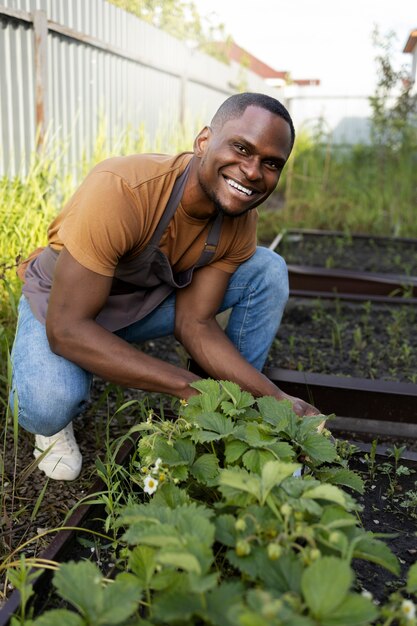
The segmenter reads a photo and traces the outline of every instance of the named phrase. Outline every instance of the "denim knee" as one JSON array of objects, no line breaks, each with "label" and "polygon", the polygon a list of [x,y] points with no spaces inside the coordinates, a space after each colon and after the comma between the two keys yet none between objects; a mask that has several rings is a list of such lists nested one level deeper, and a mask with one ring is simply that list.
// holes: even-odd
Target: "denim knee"
[{"label": "denim knee", "polygon": [[23,391],[12,390],[10,397],[10,405],[13,412],[15,401],[15,394],[17,397],[18,417],[19,425],[29,432],[46,436],[51,436],[63,429],[66,426],[81,412],[86,403],[88,396],[88,390],[79,390],[82,392],[76,395],[72,391],[62,386],[58,389],[51,390],[46,396],[43,389],[36,388],[29,383]]},{"label": "denim knee", "polygon": [[267,248],[258,246],[254,256],[246,262],[251,268],[253,274],[257,279],[259,283],[259,288],[267,290],[269,299],[271,297],[275,298],[280,302],[287,302],[289,295],[288,270],[285,260],[275,252]]},{"label": "denim knee", "polygon": [[289,290],[288,269],[285,260],[279,255],[271,250],[267,249],[269,261],[268,262],[268,270],[266,273],[266,278],[268,281],[268,286],[271,290],[271,295],[275,296],[279,302],[287,302],[289,297]]}]

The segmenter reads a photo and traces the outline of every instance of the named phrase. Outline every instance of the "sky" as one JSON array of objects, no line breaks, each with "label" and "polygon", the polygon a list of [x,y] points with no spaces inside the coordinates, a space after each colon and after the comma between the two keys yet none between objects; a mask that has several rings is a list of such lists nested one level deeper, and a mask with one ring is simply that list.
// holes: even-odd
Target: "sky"
[{"label": "sky", "polygon": [[383,35],[392,30],[395,34],[395,64],[411,67],[411,54],[402,53],[411,31],[417,29],[417,0],[303,0],[194,0],[201,16],[215,13],[235,42],[275,69],[289,71],[293,79],[318,78],[321,82],[320,92],[330,95],[372,95],[376,81],[375,62],[376,50],[372,43],[372,31],[376,24]]}]

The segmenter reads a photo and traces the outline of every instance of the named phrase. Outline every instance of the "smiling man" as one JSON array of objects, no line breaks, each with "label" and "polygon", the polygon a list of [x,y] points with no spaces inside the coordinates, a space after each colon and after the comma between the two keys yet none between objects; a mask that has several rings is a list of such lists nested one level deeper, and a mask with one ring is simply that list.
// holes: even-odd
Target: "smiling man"
[{"label": "smiling man", "polygon": [[[294,143],[294,128],[287,110],[275,99],[262,94],[246,93],[232,96],[223,103],[212,120],[196,137],[193,152],[172,156],[149,154],[107,159],[92,170],[48,230],[48,246],[24,267],[24,284],[15,343],[12,351],[13,379],[11,402],[17,396],[20,425],[36,435],[35,457],[52,445],[51,450],[38,465],[51,478],[70,480],[79,476],[82,458],[73,435],[72,421],[82,410],[88,398],[93,374],[129,388],[162,392],[185,400],[197,392],[189,386],[199,376],[142,352],[133,345],[154,338],[173,334],[200,366],[212,378],[233,381],[256,396],[270,395],[280,399],[289,398],[299,415],[317,414],[317,409],[299,399],[287,396],[261,373],[267,354],[277,331],[288,296],[288,278],[284,259],[267,249],[256,246],[256,208],[274,191]],[[225,309],[233,309],[225,332],[217,324],[216,315]]]}]

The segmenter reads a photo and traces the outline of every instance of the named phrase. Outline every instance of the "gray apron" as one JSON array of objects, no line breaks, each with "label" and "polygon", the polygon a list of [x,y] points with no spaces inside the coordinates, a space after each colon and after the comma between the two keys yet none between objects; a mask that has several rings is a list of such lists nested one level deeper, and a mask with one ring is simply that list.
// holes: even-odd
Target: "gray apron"
[{"label": "gray apron", "polygon": [[[175,183],[163,214],[149,242],[143,251],[132,259],[127,260],[121,259],[116,267],[110,294],[105,305],[96,318],[97,323],[111,331],[119,330],[143,318],[156,308],[174,290],[188,286],[191,282],[194,270],[207,264],[211,261],[216,250],[220,235],[222,222],[222,214],[218,214],[212,222],[202,254],[194,266],[184,271],[174,274],[168,259],[159,247],[162,236],[180,203],[190,167],[190,163]],[[26,271],[26,280],[22,291],[29,301],[33,312],[40,321],[45,323],[50,290],[55,264],[60,253],[47,246],[29,265]]]}]

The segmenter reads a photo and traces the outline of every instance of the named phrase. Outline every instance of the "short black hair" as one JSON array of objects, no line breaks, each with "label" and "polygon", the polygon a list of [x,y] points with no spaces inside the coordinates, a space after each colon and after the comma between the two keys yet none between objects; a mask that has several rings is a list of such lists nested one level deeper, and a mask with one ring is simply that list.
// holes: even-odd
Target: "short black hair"
[{"label": "short black hair", "polygon": [[284,119],[289,125],[291,133],[291,149],[295,139],[295,131],[292,119],[288,111],[284,105],[276,99],[265,94],[259,93],[245,92],[233,95],[226,99],[216,112],[211,122],[211,126],[217,128],[222,127],[224,123],[231,119],[241,117],[244,113],[247,107],[252,106],[263,108]]}]

